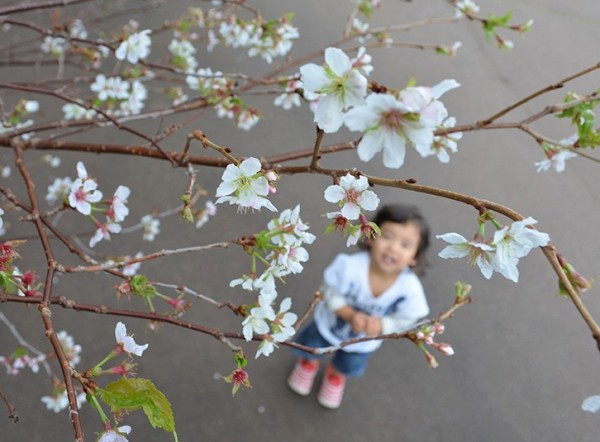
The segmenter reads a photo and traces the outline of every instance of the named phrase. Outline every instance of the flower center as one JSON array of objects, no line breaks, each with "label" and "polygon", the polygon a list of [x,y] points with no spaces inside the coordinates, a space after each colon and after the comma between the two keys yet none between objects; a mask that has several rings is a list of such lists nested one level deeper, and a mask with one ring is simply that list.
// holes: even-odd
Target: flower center
[{"label": "flower center", "polygon": [[346,200],[349,202],[353,203],[357,203],[359,198],[360,198],[361,194],[360,192],[353,188],[346,190]]},{"label": "flower center", "polygon": [[402,126],[403,120],[403,114],[398,110],[392,110],[383,114],[381,120],[384,127],[388,129],[394,130],[398,130]]}]

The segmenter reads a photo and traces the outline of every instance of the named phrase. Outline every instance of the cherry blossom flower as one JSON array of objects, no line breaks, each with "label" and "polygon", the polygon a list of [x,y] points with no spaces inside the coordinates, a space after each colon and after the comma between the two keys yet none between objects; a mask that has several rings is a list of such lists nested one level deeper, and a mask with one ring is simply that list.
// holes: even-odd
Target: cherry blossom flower
[{"label": "cherry blossom flower", "polygon": [[344,121],[344,111],[352,106],[358,106],[364,103],[367,92],[367,79],[358,69],[354,68],[348,56],[341,50],[337,48],[326,48],[325,53],[325,63],[322,67],[315,64],[304,65],[300,68],[301,78],[305,91],[309,93],[316,93],[321,95],[316,106],[314,120],[323,131],[327,133],[336,132],[342,125]]},{"label": "cherry blossom flower", "polygon": [[534,163],[537,168],[537,172],[546,171],[552,167],[559,173],[564,171],[566,160],[576,157],[576,153],[566,148],[573,147],[579,138],[576,133],[562,140],[556,145],[552,145],[545,143],[542,146],[545,154],[547,158],[545,160]]},{"label": "cherry blossom flower", "polygon": [[364,175],[357,179],[350,174],[340,178],[340,185],[331,185],[325,190],[324,197],[328,202],[337,203],[341,206],[341,214],[346,218],[350,220],[358,219],[363,210],[371,211],[376,209],[379,203],[379,199],[376,194],[368,189],[369,185],[367,178]]},{"label": "cherry blossom flower", "polygon": [[433,87],[410,87],[401,91],[398,98],[389,93],[383,94],[372,94],[368,96],[364,105],[356,107],[348,111],[344,118],[344,123],[350,130],[365,132],[358,146],[357,152],[361,161],[370,161],[379,151],[383,150],[383,162],[386,167],[393,168],[400,168],[404,162],[406,142],[412,144],[422,156],[426,156],[431,149],[431,145],[434,141],[434,131],[444,120],[447,116],[447,111],[442,103],[437,99],[448,90],[458,87],[458,83],[453,80],[445,80]]},{"label": "cherry blossom flower", "polygon": [[[420,152],[423,157],[426,157],[430,155],[436,155],[439,161],[443,163],[448,163],[450,159],[449,151],[453,153],[457,152],[457,143],[456,141],[461,139],[464,133],[460,132],[452,132],[454,133],[436,135],[432,144],[430,145],[429,150],[424,149]],[[447,129],[455,126],[456,122],[455,117],[448,117],[440,126],[441,129]]]},{"label": "cherry blossom flower", "polygon": [[143,352],[148,348],[148,344],[143,345],[139,345],[134,341],[133,337],[127,334],[126,327],[124,323],[118,322],[115,328],[115,336],[118,346],[122,348],[126,352],[130,354],[134,354],[138,356],[142,356]]},{"label": "cherry blossom flower", "polygon": [[259,122],[260,118],[256,110],[250,109],[245,109],[239,113],[237,123],[238,128],[242,129],[247,131],[250,130]]},{"label": "cherry blossom flower", "polygon": [[120,107],[124,115],[134,115],[138,114],[142,111],[144,107],[144,103],[148,95],[146,87],[139,80],[135,80],[131,85],[131,91],[127,95],[125,101],[121,102]]},{"label": "cherry blossom flower", "polygon": [[270,356],[273,352],[276,347],[277,347],[272,337],[267,335],[259,345],[255,358],[257,358],[261,355],[262,355],[266,357]]},{"label": "cherry blossom flower", "polygon": [[472,264],[477,264],[483,275],[486,279],[490,279],[494,271],[495,255],[495,247],[489,245],[478,241],[469,241],[461,235],[454,233],[448,233],[441,235],[435,237],[443,240],[451,244],[439,252],[438,256],[445,259],[452,258],[461,258],[469,256]]},{"label": "cherry blossom flower", "polygon": [[90,215],[91,212],[92,204],[102,200],[102,193],[97,188],[97,183],[92,179],[88,178],[87,171],[83,163],[78,161],[77,165],[78,177],[72,184],[68,199],[70,206],[74,208],[85,216]]},{"label": "cherry blossom flower", "polygon": [[174,58],[172,62],[177,66],[183,68],[187,72],[194,71],[197,67],[197,61],[194,56],[196,50],[190,41],[184,40],[179,40],[175,38],[169,43],[168,50],[173,54]]},{"label": "cherry blossom flower", "polygon": [[472,0],[459,0],[454,3],[455,9],[455,17],[462,17],[468,14],[477,14],[479,11],[479,6],[475,4]]},{"label": "cherry blossom flower", "polygon": [[91,247],[95,247],[96,244],[102,240],[110,240],[110,233],[120,233],[122,229],[121,225],[113,222],[108,218],[106,223],[98,223],[96,233],[90,238],[89,245]]},{"label": "cherry blossom flower", "polygon": [[248,316],[244,320],[242,323],[243,329],[243,334],[247,342],[251,340],[254,333],[260,335],[266,334],[270,331],[270,327],[266,320],[273,321],[276,316],[271,305],[274,298],[270,296],[261,293],[258,297],[258,306],[251,309]]},{"label": "cherry blossom flower", "polygon": [[115,57],[119,60],[123,60],[127,59],[128,63],[134,64],[141,60],[145,59],[150,53],[151,40],[149,36],[151,30],[147,29],[137,33],[133,33],[125,40],[120,44],[115,53]]},{"label": "cherry blossom flower", "polygon": [[[131,276],[136,275],[138,271],[142,264],[141,262],[136,262],[127,265],[123,267],[122,272],[123,274],[127,276]],[[134,257],[139,258],[143,256],[143,252],[137,252]],[[126,261],[130,260],[130,256],[125,256],[123,259]]]},{"label": "cherry blossom flower", "polygon": [[300,95],[294,91],[302,87],[302,83],[294,77],[290,77],[285,87],[285,93],[282,94],[276,97],[273,103],[276,106],[281,106],[283,109],[288,110],[295,106],[300,107],[301,103]]},{"label": "cherry blossom flower", "polygon": [[73,368],[79,363],[81,359],[80,355],[82,350],[81,346],[75,343],[73,337],[64,330],[57,333],[57,337],[59,341],[67,359]]},{"label": "cherry blossom flower", "polygon": [[107,217],[112,218],[116,222],[122,222],[129,213],[128,207],[126,206],[127,200],[130,194],[130,190],[127,186],[119,185],[114,194],[110,202],[111,205],[107,211]]},{"label": "cherry blossom flower", "polygon": [[372,57],[366,53],[366,47],[361,46],[358,50],[356,57],[351,60],[352,66],[357,69],[365,76],[368,76],[373,70],[373,66],[371,65]]},{"label": "cherry blossom flower", "polygon": [[129,434],[131,431],[131,427],[127,425],[118,427],[116,430],[111,429],[103,432],[100,436],[97,442],[128,442],[128,439],[124,436]]},{"label": "cherry blossom flower", "polygon": [[76,119],[92,119],[96,115],[96,111],[92,109],[88,109],[78,104],[73,103],[69,103],[62,106],[62,110],[64,114],[64,118],[67,120]]},{"label": "cherry blossom flower", "polygon": [[[63,386],[62,389],[58,389],[55,391],[53,396],[44,396],[40,399],[46,406],[48,410],[51,410],[57,413],[67,408],[69,404],[66,390]],[[86,401],[85,394],[84,392],[77,394],[76,399],[79,408]]]},{"label": "cherry blossom flower", "polygon": [[287,209],[282,212],[279,217],[272,220],[268,223],[267,227],[271,232],[275,233],[272,238],[273,244],[280,245],[302,243],[312,244],[317,237],[306,230],[310,227],[302,221],[300,217],[300,205],[298,205],[293,209]]},{"label": "cherry blossom flower", "polygon": [[160,233],[160,220],[154,217],[150,214],[149,214],[142,217],[140,221],[144,229],[143,240],[148,241],[154,241],[155,237]]},{"label": "cherry blossom flower", "polygon": [[0,208],[0,230],[3,230],[4,222],[1,216],[2,215],[6,212],[2,211],[4,210]]},{"label": "cherry blossom flower", "polygon": [[121,77],[111,77],[107,78],[104,74],[98,74],[95,79],[94,83],[90,84],[90,89],[97,94],[99,101],[105,101],[110,98],[126,98],[128,94],[127,90],[129,83],[119,78]]},{"label": "cherry blossom flower", "polygon": [[529,217],[521,221],[515,222],[495,232],[492,244],[496,249],[494,268],[508,279],[518,283],[519,273],[517,267],[519,259],[527,255],[533,248],[547,245],[550,239],[548,234],[532,229],[526,227],[537,223],[535,219]]},{"label": "cherry blossom flower", "polygon": [[217,189],[216,196],[219,197],[215,204],[226,202],[233,204],[237,204],[242,211],[248,208],[259,210],[264,207],[272,211],[277,211],[270,201],[264,198],[269,192],[269,183],[265,176],[260,172],[262,167],[260,162],[257,158],[250,157],[241,162],[239,166],[234,164],[229,164],[226,168],[222,176],[222,182]]},{"label": "cherry blossom flower", "polygon": [[11,169],[10,166],[0,166],[0,176],[3,178],[7,178],[9,177],[11,173]]},{"label": "cherry blossom flower", "polygon": [[546,171],[553,167],[559,173],[564,171],[566,164],[565,165],[566,160],[577,157],[577,154],[569,150],[565,149],[558,150],[558,148],[555,152],[546,154],[549,156],[547,159],[535,163],[538,172]]},{"label": "cherry blossom flower", "polygon": [[210,200],[205,203],[205,207],[197,217],[196,220],[195,227],[198,229],[204,226],[208,221],[210,217],[215,215],[217,210],[216,205]]},{"label": "cherry blossom flower", "polygon": [[271,335],[274,341],[279,342],[283,342],[287,340],[295,334],[295,330],[293,326],[297,320],[297,315],[288,311],[291,307],[291,298],[287,297],[280,302],[280,308],[272,324],[272,328],[275,333]]},{"label": "cherry blossom flower", "polygon": [[40,48],[44,53],[48,53],[52,54],[55,58],[60,58],[64,53],[70,46],[67,40],[61,37],[56,37],[46,36]]},{"label": "cherry blossom flower", "polygon": [[48,203],[52,205],[57,201],[61,201],[68,197],[71,187],[73,183],[70,177],[66,177],[62,178],[55,178],[52,184],[48,186],[48,192],[45,198]]}]

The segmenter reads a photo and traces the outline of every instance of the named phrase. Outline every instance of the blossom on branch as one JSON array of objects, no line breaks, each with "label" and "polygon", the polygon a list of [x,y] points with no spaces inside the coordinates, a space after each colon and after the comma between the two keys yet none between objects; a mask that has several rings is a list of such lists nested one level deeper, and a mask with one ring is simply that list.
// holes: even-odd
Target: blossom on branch
[{"label": "blossom on branch", "polygon": [[248,316],[246,317],[242,323],[243,329],[243,334],[247,342],[248,341],[252,340],[253,334],[261,335],[266,334],[270,331],[270,327],[266,320],[273,321],[276,315],[271,305],[274,299],[274,296],[270,296],[262,293],[258,296],[258,301],[259,305],[251,309]]},{"label": "blossom on branch", "polygon": [[140,32],[131,34],[128,38],[121,43],[115,52],[115,57],[119,60],[123,60],[127,59],[128,63],[134,64],[141,60],[145,59],[150,53],[151,40],[149,36],[151,30],[147,29]]},{"label": "blossom on branch", "polygon": [[272,211],[278,211],[265,196],[269,194],[269,184],[267,179],[261,171],[262,166],[258,159],[252,157],[244,160],[239,165],[229,164],[226,168],[222,176],[222,182],[217,189],[216,196],[219,197],[215,204],[226,202],[238,205],[240,210],[245,210],[249,208],[260,210],[263,206]]},{"label": "blossom on branch", "polygon": [[454,232],[436,236],[436,238],[443,240],[451,244],[439,252],[438,256],[445,259],[452,258],[457,258],[470,257],[472,265],[477,264],[483,275],[487,279],[491,278],[494,269],[493,264],[495,261],[495,248],[488,244],[478,241],[469,241],[461,235]]},{"label": "blossom on branch", "polygon": [[379,199],[376,194],[368,189],[369,185],[367,178],[363,175],[357,180],[353,175],[349,174],[341,178],[339,185],[331,185],[325,190],[324,197],[328,202],[337,203],[341,206],[340,212],[346,218],[350,220],[354,220],[359,218],[363,210],[370,211],[375,210],[379,203]]},{"label": "blossom on branch", "polygon": [[379,151],[383,150],[383,162],[386,167],[393,168],[400,168],[404,162],[406,143],[412,144],[423,157],[430,154],[431,146],[434,141],[434,131],[448,116],[446,108],[438,98],[447,91],[460,86],[455,80],[445,80],[433,87],[409,87],[401,91],[397,98],[390,93],[369,95],[364,105],[356,107],[348,111],[344,117],[344,123],[351,131],[365,132],[357,148],[357,152],[361,161],[370,161]]},{"label": "blossom on branch", "polygon": [[287,297],[280,303],[280,308],[271,326],[273,332],[272,337],[276,342],[284,342],[294,335],[296,330],[293,326],[297,320],[297,314],[289,312],[292,303],[291,298]]},{"label": "blossom on branch", "polygon": [[82,162],[77,163],[78,178],[72,183],[70,192],[68,196],[69,205],[84,215],[90,215],[92,208],[92,204],[99,202],[102,198],[102,193],[97,188],[97,183],[88,177],[87,170]]},{"label": "blossom on branch", "polygon": [[517,267],[519,259],[527,255],[533,248],[547,245],[550,239],[548,234],[526,227],[538,223],[535,219],[529,217],[521,221],[515,222],[495,232],[492,244],[496,247],[496,252],[494,266],[495,269],[508,279],[518,283],[519,273]]},{"label": "blossom on branch", "polygon": [[325,50],[325,63],[322,67],[312,63],[304,65],[300,68],[301,80],[305,91],[311,94],[320,94],[319,100],[316,106],[314,120],[323,131],[327,133],[336,132],[342,125],[344,121],[344,111],[353,106],[358,106],[364,103],[367,92],[367,79],[359,70],[353,66],[349,57],[340,49],[331,47]]},{"label": "blossom on branch", "polygon": [[439,253],[440,257],[445,259],[452,258],[461,258],[469,256],[472,264],[477,264],[485,278],[490,279],[494,271],[501,274],[508,279],[518,283],[519,273],[517,267],[519,259],[527,255],[533,248],[546,246],[550,239],[548,234],[526,227],[538,223],[535,219],[529,217],[520,221],[514,222],[510,225],[502,228],[498,226],[492,241],[483,242],[480,234],[476,235],[475,240],[471,241],[456,233],[450,233],[436,236],[450,244]]},{"label": "blossom on branch", "polygon": [[160,220],[156,218],[153,215],[149,214],[143,216],[140,221],[143,226],[144,230],[143,236],[143,240],[148,241],[153,241],[160,232]]},{"label": "blossom on branch", "polygon": [[122,350],[130,354],[134,354],[138,356],[142,356],[143,352],[148,348],[148,344],[142,345],[138,345],[134,340],[132,336],[127,334],[126,327],[124,323],[118,322],[115,328],[115,336],[118,346],[122,348]]}]

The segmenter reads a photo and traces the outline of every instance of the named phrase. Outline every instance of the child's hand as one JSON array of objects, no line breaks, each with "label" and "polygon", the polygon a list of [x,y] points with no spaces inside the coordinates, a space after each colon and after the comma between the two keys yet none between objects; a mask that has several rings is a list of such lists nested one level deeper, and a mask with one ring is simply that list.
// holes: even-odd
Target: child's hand
[{"label": "child's hand", "polygon": [[351,318],[350,324],[351,324],[353,331],[357,333],[364,332],[366,329],[367,323],[369,318],[370,317],[365,314],[361,312],[355,312]]},{"label": "child's hand", "polygon": [[373,316],[367,316],[364,331],[368,337],[372,337],[380,335],[382,331],[382,326],[381,319],[377,317]]}]

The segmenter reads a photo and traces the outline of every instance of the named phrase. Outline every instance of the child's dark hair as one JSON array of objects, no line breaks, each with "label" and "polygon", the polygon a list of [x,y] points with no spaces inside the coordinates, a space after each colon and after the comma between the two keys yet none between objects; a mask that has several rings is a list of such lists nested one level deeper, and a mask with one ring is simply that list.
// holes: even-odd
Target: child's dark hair
[{"label": "child's dark hair", "polygon": [[[400,224],[412,223],[418,227],[420,234],[420,239],[415,258],[416,263],[412,268],[418,275],[423,276],[427,265],[425,254],[430,242],[430,233],[428,225],[417,207],[410,205],[395,204],[383,206],[376,214],[372,221],[380,228],[384,222],[392,222]],[[361,242],[360,246],[365,249],[370,249],[369,242]]]}]

